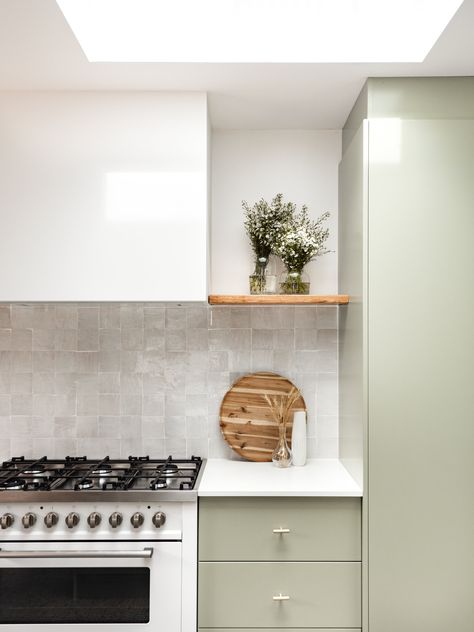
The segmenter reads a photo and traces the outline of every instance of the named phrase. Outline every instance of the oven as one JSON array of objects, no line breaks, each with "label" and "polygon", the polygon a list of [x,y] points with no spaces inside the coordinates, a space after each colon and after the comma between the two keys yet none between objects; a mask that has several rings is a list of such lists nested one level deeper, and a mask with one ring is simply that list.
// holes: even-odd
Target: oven
[{"label": "oven", "polygon": [[98,461],[80,457],[27,459],[18,456],[0,465],[0,632],[38,632],[52,629],[56,632],[102,632],[113,630],[124,632],[197,632],[197,488],[202,472],[202,460],[197,457],[189,459],[153,459],[146,456],[114,460],[107,457]]},{"label": "oven", "polygon": [[162,630],[166,632],[181,631],[181,606],[182,580],[181,573],[182,545],[180,541],[160,541],[109,542],[0,542],[0,629],[4,632],[14,632],[50,630],[53,624],[55,632],[93,632],[106,629],[134,632],[149,630]]}]

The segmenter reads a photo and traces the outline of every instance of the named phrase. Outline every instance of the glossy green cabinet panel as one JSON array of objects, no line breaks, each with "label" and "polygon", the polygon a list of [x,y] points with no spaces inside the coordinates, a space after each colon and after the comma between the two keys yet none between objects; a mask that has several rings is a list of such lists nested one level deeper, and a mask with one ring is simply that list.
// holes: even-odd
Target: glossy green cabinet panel
[{"label": "glossy green cabinet panel", "polygon": [[[246,563],[200,562],[199,567],[199,624],[201,628],[298,627],[329,627],[356,628],[361,626],[361,608],[360,587],[361,565],[357,562],[274,562]],[[289,598],[285,600],[273,600],[281,596]]]},{"label": "glossy green cabinet panel", "polygon": [[[327,561],[333,560],[356,561],[361,560],[361,498],[201,498],[199,504],[199,560],[206,561]],[[273,532],[280,529],[289,531],[284,533]]]}]

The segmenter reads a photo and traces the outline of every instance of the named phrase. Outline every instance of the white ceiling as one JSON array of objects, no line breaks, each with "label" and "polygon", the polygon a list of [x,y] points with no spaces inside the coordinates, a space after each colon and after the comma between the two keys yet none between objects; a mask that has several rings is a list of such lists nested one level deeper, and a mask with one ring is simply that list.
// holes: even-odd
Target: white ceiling
[{"label": "white ceiling", "polygon": [[230,129],[336,129],[341,128],[367,76],[474,76],[474,0],[465,1],[423,63],[402,64],[229,64],[89,63],[54,0],[0,0],[0,90],[180,90],[209,92],[212,127]]}]

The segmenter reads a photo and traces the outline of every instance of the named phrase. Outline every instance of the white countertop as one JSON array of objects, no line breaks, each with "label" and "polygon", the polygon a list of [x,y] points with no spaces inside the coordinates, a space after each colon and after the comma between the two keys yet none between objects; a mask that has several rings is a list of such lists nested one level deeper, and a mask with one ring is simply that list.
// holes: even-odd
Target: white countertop
[{"label": "white countertop", "polygon": [[208,459],[206,463],[198,491],[198,496],[295,496],[358,497],[362,496],[362,490],[338,459],[310,459],[305,466],[299,467],[292,466],[285,469],[276,468],[272,463],[257,463],[245,461],[237,461],[225,459]]}]

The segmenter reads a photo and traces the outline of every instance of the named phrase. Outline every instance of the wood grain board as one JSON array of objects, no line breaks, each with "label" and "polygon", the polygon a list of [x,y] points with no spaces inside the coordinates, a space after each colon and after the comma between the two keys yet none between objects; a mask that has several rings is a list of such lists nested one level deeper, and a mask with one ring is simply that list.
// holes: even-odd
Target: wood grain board
[{"label": "wood grain board", "polygon": [[302,304],[305,305],[317,304],[324,305],[344,305],[349,303],[349,295],[306,295],[286,294],[284,295],[209,295],[208,300],[209,304],[214,305],[294,305]]},{"label": "wood grain board", "polygon": [[[266,462],[271,461],[272,453],[277,444],[278,436],[278,425],[272,413],[271,408],[265,396],[287,397],[294,386],[291,381],[284,377],[275,373],[265,372],[259,372],[243,376],[238,379],[227,393],[222,402],[220,412],[220,427],[225,440],[233,450],[246,459],[251,461]],[[301,393],[290,409],[289,420],[287,424],[287,439],[290,446],[293,417],[292,413],[296,410],[307,410]]]}]

